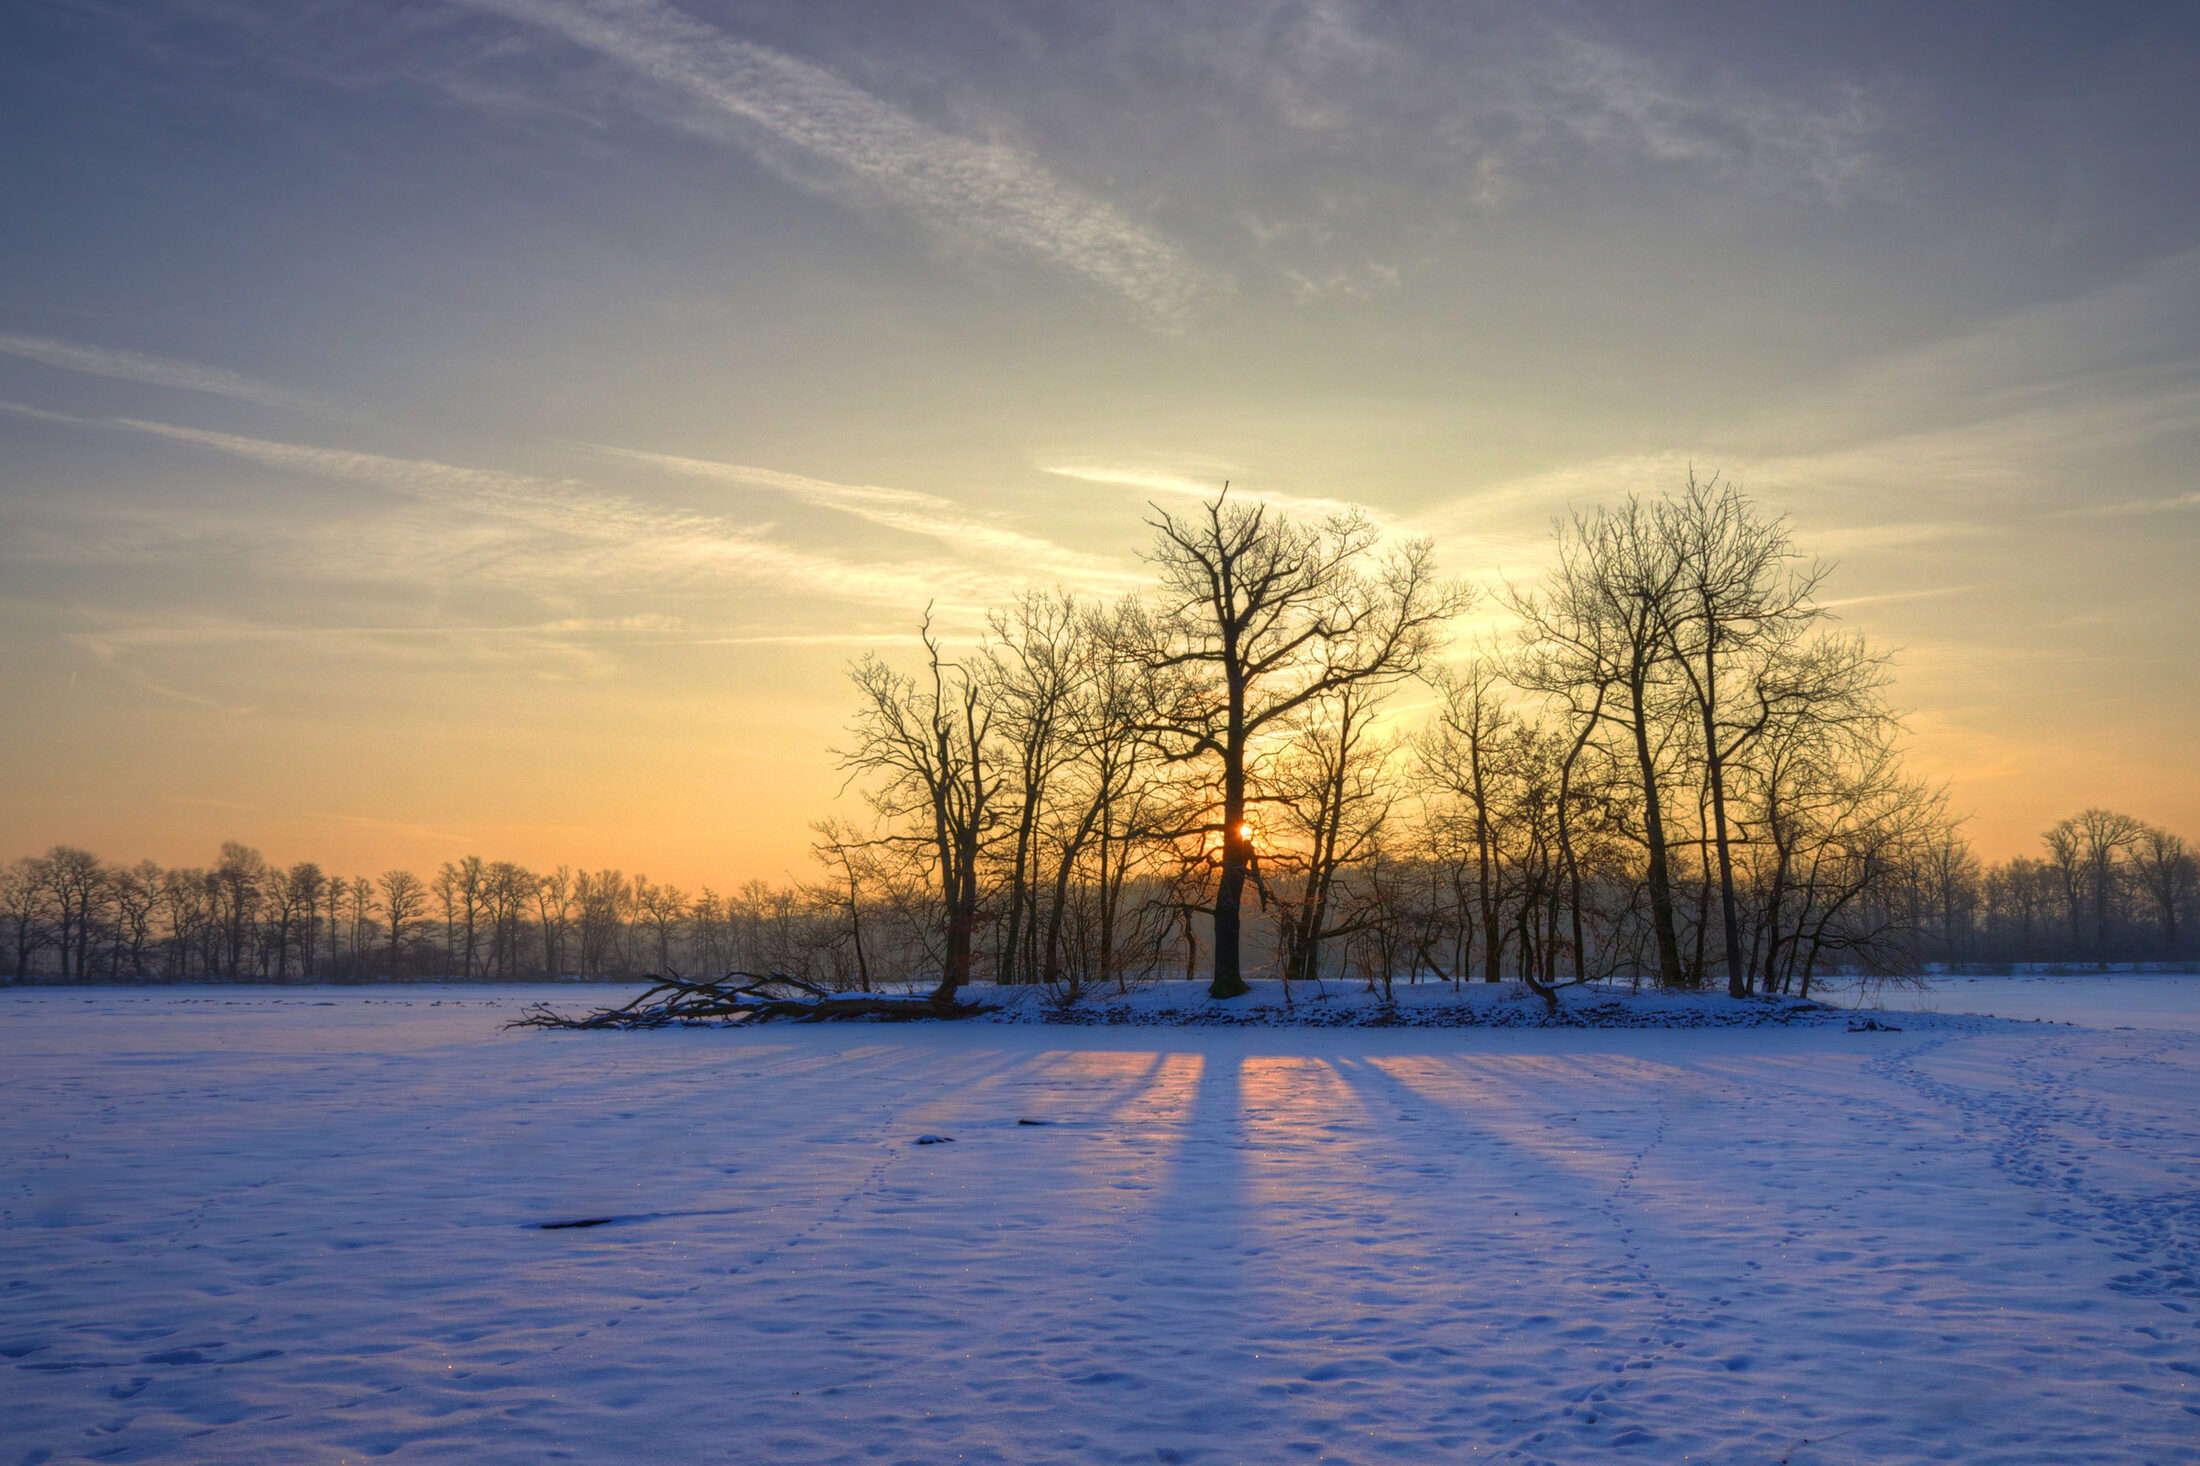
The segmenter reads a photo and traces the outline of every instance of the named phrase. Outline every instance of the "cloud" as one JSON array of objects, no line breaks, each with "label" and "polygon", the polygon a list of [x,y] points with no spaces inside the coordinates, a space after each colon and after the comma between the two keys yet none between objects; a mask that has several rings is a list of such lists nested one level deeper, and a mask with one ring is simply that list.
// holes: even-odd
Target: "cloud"
[{"label": "cloud", "polygon": [[584,548],[585,554],[540,562],[522,552],[507,572],[525,586],[545,592],[556,592],[555,576],[581,576],[654,586],[669,577],[688,581],[730,578],[765,582],[803,594],[911,609],[936,599],[959,601],[956,610],[983,606],[992,584],[957,567],[932,564],[886,565],[817,554],[766,540],[761,528],[733,524],[719,517],[668,510],[570,481],[552,481],[517,473],[281,442],[143,420],[114,419],[114,425],[291,472],[371,484],[416,500],[518,526]]},{"label": "cloud", "polygon": [[2169,470],[2134,485],[2129,467],[2106,471],[2138,451],[2175,464],[2178,442],[2200,422],[2200,365],[2189,343],[2200,312],[2200,251],[2168,258],[2100,290],[2008,314],[1919,347],[1888,355],[1724,428],[1707,439],[1570,463],[1472,492],[1420,514],[1419,521],[1440,535],[1497,522],[1527,527],[1535,517],[1678,488],[1688,471],[1721,471],[1742,490],[1796,515],[1798,542],[1810,552],[1876,551],[2011,536],[2050,521],[2177,512],[2200,506],[2200,498]]},{"label": "cloud", "polygon": [[[2128,501],[2058,512],[2047,517],[2054,519],[2097,517],[2116,517],[2175,512],[2200,507],[2200,491],[2163,497]],[[2200,410],[2200,402],[2195,402],[2195,408]]]},{"label": "cloud", "polygon": [[821,67],[729,35],[654,0],[464,0],[471,5],[545,28],[630,70],[664,98],[677,102],[687,126],[745,146],[794,184],[887,205],[955,235],[1011,248],[1098,285],[1160,322],[1173,322],[1216,285],[1172,243],[1105,203],[1061,181],[1032,156],[1007,143],[974,141],[938,131]]},{"label": "cloud", "polygon": [[1531,87],[1507,109],[1533,133],[1568,135],[1594,147],[1649,159],[1744,174],[1840,200],[1875,179],[1886,167],[1876,145],[1889,124],[1886,109],[1855,84],[1838,84],[1817,101],[1772,94],[1731,77],[1685,83],[1651,57],[1595,37],[1554,30],[1540,65],[1524,72]]},{"label": "cloud", "polygon": [[943,542],[962,552],[981,552],[1014,562],[1027,573],[1049,574],[1066,584],[1111,593],[1127,590],[1136,578],[1123,566],[1107,558],[1070,550],[1042,537],[1027,534],[975,515],[949,499],[916,491],[876,486],[843,484],[765,468],[599,445],[586,445],[619,458],[692,477],[777,491],[804,503],[844,513],[882,527]]},{"label": "cloud", "polygon": [[[1314,0],[1206,7],[1124,0],[1116,7],[1150,67],[1192,67],[1206,89],[1242,99],[1268,126],[1256,135],[1230,131],[1225,139],[1239,160],[1281,148],[1293,157],[1296,177],[1318,179],[1317,200],[1342,191],[1360,212],[1382,197],[1381,178],[1405,176],[1416,191],[1495,208],[1531,187],[1578,173],[1584,159],[1670,166],[1838,200],[1883,180],[1893,172],[1885,144],[1904,114],[1887,92],[1838,75],[1768,86],[1747,75],[1748,57],[1723,65],[1714,57],[1670,54],[1700,38],[1669,29],[1661,48],[1622,35],[1580,11],[1545,7],[1387,7]],[[1318,216],[1297,221],[1304,230],[1327,234],[1331,222]]]},{"label": "cloud", "polygon": [[98,420],[41,408],[8,400],[0,400],[0,411],[33,420],[80,426],[98,426]]},{"label": "cloud", "polygon": [[[323,399],[268,384],[225,369],[207,365],[20,334],[0,333],[0,353],[54,368],[115,379],[206,394],[324,416],[333,414],[333,406]],[[35,409],[15,409],[36,415]]]},{"label": "cloud", "polygon": [[[1212,501],[1223,488],[1226,476],[1218,474],[1210,478],[1196,478],[1180,473],[1134,466],[1067,462],[1036,465],[1041,472],[1078,481],[1133,490],[1142,496]],[[1232,482],[1229,491],[1233,500],[1258,502],[1307,519],[1322,519],[1341,514],[1360,513],[1381,528],[1391,528],[1392,520],[1369,506],[1346,500],[1248,488]]]},{"label": "cloud", "polygon": [[1940,598],[1970,593],[1981,588],[1975,581],[1937,586],[1918,587],[1897,591],[1821,600],[1816,603],[1826,610],[1833,611],[1860,606]]}]

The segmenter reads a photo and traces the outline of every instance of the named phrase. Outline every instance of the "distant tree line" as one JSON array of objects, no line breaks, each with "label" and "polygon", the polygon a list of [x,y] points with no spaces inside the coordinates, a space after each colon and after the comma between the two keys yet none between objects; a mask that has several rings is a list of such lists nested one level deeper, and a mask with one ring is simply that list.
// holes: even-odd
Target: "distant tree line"
[{"label": "distant tree line", "polygon": [[312,981],[426,976],[482,980],[782,971],[847,989],[906,983],[1042,983],[1067,996],[1162,975],[1206,976],[1223,997],[1258,975],[1299,983],[1523,980],[1546,991],[1578,979],[1804,994],[1825,973],[1915,974],[1928,963],[2190,960],[2195,861],[2179,836],[2093,809],[2048,830],[2041,854],[1986,868],[1971,855],[1941,791],[1903,769],[1886,657],[1832,626],[1818,595],[1828,567],[1801,559],[1785,527],[1729,486],[1690,480],[1680,493],[1571,517],[1558,526],[1550,571],[1494,597],[1506,633],[1449,656],[1445,638],[1475,597],[1436,576],[1426,541],[1390,547],[1358,513],[1307,524],[1224,494],[1190,515],[1155,512],[1149,590],[1109,605],[1034,591],[997,612],[974,644],[950,648],[926,617],[913,666],[865,656],[849,670],[856,704],[841,762],[863,792],[866,816],[817,824],[813,880],[691,892],[613,870],[539,872],[469,856],[432,873],[342,877],[308,861],[281,868],[235,843],[209,868],[117,867],[69,846],[0,867],[0,937],[14,979]]},{"label": "distant tree line", "polygon": [[89,852],[65,845],[0,867],[0,949],[14,980],[310,982],[422,978],[509,981],[575,976],[622,979],[667,970],[798,970],[838,976],[830,955],[840,938],[816,890],[751,883],[732,895],[688,891],[615,870],[538,872],[472,855],[443,865],[426,881],[407,869],[346,878],[307,860],[281,868],[248,846],[228,841],[211,867],[108,864]]},{"label": "distant tree line", "polygon": [[2040,854],[1983,865],[1957,840],[1931,850],[1924,893],[1930,955],[1951,965],[2190,963],[2200,959],[2200,932],[2195,932],[2195,907],[2200,905],[2200,865],[2183,837],[2125,814],[2093,807],[2053,824],[2042,836]]}]

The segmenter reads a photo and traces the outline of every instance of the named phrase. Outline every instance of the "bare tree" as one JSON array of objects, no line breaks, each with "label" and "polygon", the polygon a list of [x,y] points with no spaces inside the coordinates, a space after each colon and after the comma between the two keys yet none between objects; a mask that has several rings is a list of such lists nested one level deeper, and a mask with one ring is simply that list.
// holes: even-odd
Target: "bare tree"
[{"label": "bare tree", "polygon": [[1658,605],[1664,632],[1674,652],[1671,660],[1698,723],[1708,811],[1706,823],[1716,854],[1728,990],[1737,999],[1748,991],[1734,882],[1726,772],[1728,763],[1762,735],[1782,702],[1809,698],[1814,690],[1796,681],[1793,649],[1821,614],[1813,596],[1826,571],[1820,564],[1801,568],[1782,518],[1765,519],[1733,486],[1698,481],[1691,472],[1684,494],[1659,506],[1655,520],[1679,570],[1677,581]]},{"label": "bare tree", "polygon": [[2089,898],[2095,921],[2095,959],[2105,965],[2113,951],[2110,919],[2124,855],[2140,843],[2144,824],[2130,816],[2096,807],[2059,822],[2044,836],[2059,872],[2063,873],[2074,949],[2078,944],[2080,893]]},{"label": "bare tree", "polygon": [[1806,997],[1821,960],[1839,953],[1869,976],[1915,973],[1914,927],[1895,896],[1920,865],[1920,845],[1950,824],[1943,792],[1901,775],[1892,756],[1882,763],[1853,771],[1850,787],[1830,807],[1830,823],[1816,846],[1796,931],[1798,995]]},{"label": "bare tree", "polygon": [[117,970],[126,954],[130,976],[141,980],[147,978],[146,960],[154,945],[154,920],[160,904],[162,869],[151,861],[141,861],[131,868],[110,868],[108,882],[117,928]]},{"label": "bare tree", "polygon": [[428,893],[416,875],[409,871],[399,869],[385,872],[376,882],[381,893],[380,908],[386,922],[387,948],[390,974],[393,978],[402,972],[405,951],[415,940],[416,930],[425,915]]},{"label": "bare tree", "polygon": [[2055,890],[2062,904],[2070,955],[2075,957],[2082,947],[2081,929],[2087,871],[2083,841],[2076,819],[2070,818],[2059,822],[2043,833],[2042,837],[2047,853],[2047,867],[2053,873]]},{"label": "bare tree", "polygon": [[1287,744],[1278,757],[1267,829],[1255,835],[1267,848],[1260,857],[1273,879],[1287,865],[1296,867],[1297,891],[1277,894],[1283,929],[1282,971],[1285,982],[1319,978],[1324,944],[1354,936],[1392,910],[1385,900],[1345,902],[1345,875],[1375,857],[1398,793],[1396,747],[1373,729],[1387,690],[1383,686],[1354,684],[1304,706],[1292,721]]},{"label": "bare tree", "polygon": [[628,882],[618,869],[605,869],[592,873],[581,869],[574,878],[574,897],[581,974],[590,977],[606,976],[610,969],[614,941],[628,891]]},{"label": "bare tree", "polygon": [[2052,871],[2040,861],[2024,856],[2019,856],[1987,869],[1982,879],[1989,934],[1999,950],[2007,950],[2017,961],[2032,961],[2037,950],[2038,930],[2045,921],[2052,899]]},{"label": "bare tree", "polygon": [[456,863],[444,862],[430,886],[443,911],[446,953],[459,959],[459,975],[466,980],[473,978],[479,952],[479,930],[485,899],[486,864],[479,855],[467,855]]},{"label": "bare tree", "polygon": [[534,889],[534,900],[544,956],[544,974],[553,979],[565,975],[565,950],[572,917],[573,874],[569,867],[562,864],[546,875],[538,877]]},{"label": "bare tree", "polygon": [[1512,593],[1512,607],[1521,619],[1524,676],[1532,688],[1565,696],[1569,712],[1613,735],[1618,745],[1609,753],[1614,765],[1632,769],[1636,796],[1628,824],[1642,847],[1659,979],[1664,986],[1684,986],[1671,866],[1667,794],[1673,756],[1669,680],[1676,651],[1669,633],[1686,573],[1682,558],[1654,509],[1632,495],[1616,510],[1574,516],[1559,527],[1556,563],[1540,592]]},{"label": "bare tree", "polygon": [[1926,832],[1919,845],[1920,875],[1935,921],[1938,945],[1943,959],[1951,963],[1966,959],[1966,939],[1974,925],[1973,911],[1979,887],[1980,864],[1961,832],[1961,822],[1952,820],[1943,827]]},{"label": "bare tree", "polygon": [[825,820],[811,826],[818,839],[812,843],[812,856],[830,872],[828,882],[816,889],[817,900],[838,910],[846,922],[848,942],[860,992],[872,991],[872,974],[864,931],[864,888],[867,881],[876,882],[877,875],[872,843],[845,821]]},{"label": "bare tree", "polygon": [[673,949],[679,924],[687,917],[688,904],[685,892],[672,884],[656,885],[638,876],[635,887],[637,906],[651,933],[654,956],[652,967],[654,975],[665,976],[671,972]]},{"label": "bare tree", "polygon": [[[167,972],[174,977],[190,976],[194,951],[209,947],[204,934],[212,925],[212,877],[202,868],[172,868],[162,872],[159,882],[159,903],[167,930]],[[216,970],[210,952],[204,959],[200,970],[209,976]]]},{"label": "bare tree", "polygon": [[[1509,679],[1522,689],[1541,694],[1560,725],[1557,736],[1563,746],[1558,765],[1554,831],[1566,885],[1569,932],[1577,976],[1588,977],[1586,840],[1581,828],[1583,811],[1595,811],[1602,802],[1593,774],[1597,754],[1605,752],[1592,742],[1603,727],[1605,706],[1614,684],[1603,676],[1576,681],[1583,659],[1569,653],[1563,641],[1540,618],[1546,603],[1506,587],[1507,604],[1520,619],[1523,648],[1508,670]],[[1594,636],[1597,630],[1593,623],[1581,628]]]},{"label": "bare tree", "polygon": [[32,866],[35,876],[43,883],[54,928],[54,942],[61,957],[61,974],[65,980],[86,981],[94,923],[107,900],[106,871],[103,861],[87,850],[58,844]]},{"label": "bare tree", "polygon": [[344,909],[348,925],[348,959],[353,972],[364,974],[374,941],[373,913],[376,908],[373,883],[363,876],[354,876],[345,886]]},{"label": "bare tree", "polygon": [[2193,855],[2182,838],[2160,828],[2148,825],[2141,831],[2132,860],[2134,874],[2153,907],[2160,948],[2166,958],[2178,955],[2182,913],[2190,907],[2200,875]]},{"label": "bare tree", "polygon": [[22,856],[0,867],[0,927],[4,927],[9,944],[15,982],[26,982],[33,957],[53,941],[49,888],[39,858]]},{"label": "bare tree", "polygon": [[993,728],[998,706],[995,663],[982,653],[963,663],[946,659],[928,613],[919,632],[928,657],[922,682],[867,656],[849,674],[862,699],[853,726],[855,744],[840,754],[843,768],[879,778],[866,797],[888,828],[887,841],[928,849],[945,925],[945,950],[934,1002],[946,1006],[969,980],[980,899],[979,864],[997,833],[1003,789]]},{"label": "bare tree", "polygon": [[1125,627],[1137,625],[1134,608],[1122,604],[1110,611],[1087,611],[1077,635],[1080,649],[1075,676],[1067,681],[1062,731],[1065,755],[1054,777],[1055,797],[1037,852],[1052,861],[1052,877],[1039,876],[1043,909],[1034,924],[1045,931],[1036,952],[1038,974],[1064,1001],[1075,1001],[1087,980],[1123,983],[1119,944],[1124,882],[1159,841],[1148,746],[1138,737],[1136,719],[1143,702],[1143,672],[1134,659],[1122,655]]},{"label": "bare tree", "polygon": [[1312,701],[1353,686],[1381,686],[1419,674],[1440,640],[1444,626],[1467,602],[1464,588],[1437,580],[1428,541],[1409,541],[1380,564],[1371,559],[1379,535],[1365,516],[1349,512],[1314,526],[1300,525],[1262,505],[1231,502],[1226,489],[1198,513],[1181,519],[1157,508],[1149,560],[1161,581],[1136,654],[1150,680],[1151,703],[1140,726],[1171,762],[1212,761],[1221,786],[1202,828],[1220,850],[1210,907],[1214,945],[1212,996],[1225,999],[1249,991],[1242,974],[1242,907],[1254,853],[1248,824],[1249,750]]},{"label": "bare tree", "polygon": [[234,841],[225,841],[221,846],[219,863],[213,872],[211,889],[217,899],[223,948],[223,971],[234,980],[246,960],[246,940],[265,894],[270,871],[259,851]]},{"label": "bare tree", "polygon": [[[1733,766],[1743,823],[1754,846],[1750,863],[1756,902],[1750,917],[1750,970],[1767,992],[1783,990],[1799,965],[1812,966],[1803,947],[1813,932],[1893,878],[1894,868],[1885,857],[1898,844],[1885,834],[1895,793],[1907,789],[1894,740],[1899,726],[1882,701],[1886,665],[1857,638],[1823,638],[1807,650],[1819,696],[1779,704],[1744,760]],[[1873,851],[1873,864],[1857,865],[1851,856],[1864,848]]]},{"label": "bare tree", "polygon": [[521,964],[521,948],[529,907],[541,878],[513,862],[499,861],[487,865],[481,879],[481,909],[488,928],[488,950],[484,965],[484,976],[492,970],[500,980],[512,980]]},{"label": "bare tree", "polygon": [[311,862],[299,862],[287,872],[270,870],[267,882],[269,919],[273,927],[270,944],[275,960],[273,976],[277,982],[288,981],[289,957],[294,944],[301,952],[301,975],[311,975],[311,914],[318,906],[322,879],[319,867]]},{"label": "bare tree", "polygon": [[1078,693],[1092,675],[1095,658],[1085,616],[1071,595],[1030,592],[989,619],[995,650],[991,688],[1012,785],[1002,793],[1011,806],[1008,837],[1009,885],[1006,917],[998,937],[997,981],[1032,980],[1044,975],[1040,948],[1043,824],[1057,777],[1075,753],[1069,727]]},{"label": "bare tree", "polygon": [[1464,871],[1473,870],[1472,911],[1480,930],[1484,981],[1498,983],[1505,940],[1503,930],[1503,886],[1506,875],[1501,847],[1500,789],[1504,736],[1515,720],[1503,701],[1497,676],[1487,661],[1476,659],[1462,669],[1448,670],[1437,679],[1441,698],[1435,718],[1415,745],[1422,780],[1440,798],[1435,818],[1458,833],[1448,842],[1456,852],[1454,887],[1463,905],[1468,904]]}]

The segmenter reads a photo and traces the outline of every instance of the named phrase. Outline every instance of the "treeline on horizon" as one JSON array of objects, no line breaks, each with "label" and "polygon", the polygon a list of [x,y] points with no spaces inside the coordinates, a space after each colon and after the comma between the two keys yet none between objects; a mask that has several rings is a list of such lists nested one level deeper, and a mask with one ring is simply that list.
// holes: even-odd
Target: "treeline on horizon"
[{"label": "treeline on horizon", "polygon": [[472,980],[788,973],[842,988],[921,982],[1043,983],[1064,996],[1166,976],[1208,975],[1219,997],[1253,977],[1370,983],[1520,979],[1545,991],[1586,979],[1802,995],[1826,973],[1913,976],[1930,964],[2181,962],[2194,958],[2195,858],[2181,837],[2126,815],[2090,808],[2046,830],[2039,855],[1981,864],[1938,788],[1903,768],[1887,658],[1835,627],[1817,596],[1829,567],[1801,559],[1784,526],[1730,487],[1691,480],[1682,492],[1562,521],[1548,574],[1496,597],[1514,630],[1447,661],[1444,636],[1474,595],[1435,576],[1426,541],[1392,547],[1357,513],[1309,524],[1224,494],[1191,515],[1155,511],[1151,588],[1112,605],[1032,592],[996,613],[974,646],[948,648],[926,618],[915,669],[866,656],[849,669],[857,701],[841,763],[863,788],[868,819],[815,825],[816,879],[692,892],[614,870],[533,870],[469,855],[430,874],[339,875],[307,860],[282,868],[234,842],[208,867],[119,866],[67,845],[0,866],[0,957],[16,982]]}]

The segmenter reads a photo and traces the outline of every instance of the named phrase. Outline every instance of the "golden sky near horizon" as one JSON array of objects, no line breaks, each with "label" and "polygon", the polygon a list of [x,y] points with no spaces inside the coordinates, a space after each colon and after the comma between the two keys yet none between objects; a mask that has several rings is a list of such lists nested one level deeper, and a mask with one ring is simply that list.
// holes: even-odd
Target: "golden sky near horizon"
[{"label": "golden sky near horizon", "polygon": [[2194,552],[2200,545],[2200,61],[2193,16],[2038,7],[1400,6],[1350,3],[892,6],[473,0],[406,8],[185,0],[159,8],[64,3],[12,18],[0,54],[0,161],[13,205],[0,227],[0,858],[73,842],[115,859],[204,864],[225,837],[350,873],[481,856],[623,869],[718,890],[802,869],[810,822],[836,810],[850,658],[903,653],[927,601],[953,634],[1031,584],[1113,595],[1140,583],[1145,515],[1229,481],[1290,511],[1353,502],[1482,584],[1540,574],[1556,516],[1716,470],[1789,519],[1800,548],[1839,563],[1826,592],[1846,624],[1895,649],[1914,769],[1946,781],[1982,855],[2025,852],[2055,818],[2100,803],[2200,837]]}]

